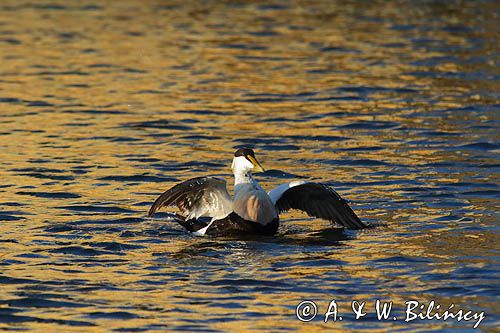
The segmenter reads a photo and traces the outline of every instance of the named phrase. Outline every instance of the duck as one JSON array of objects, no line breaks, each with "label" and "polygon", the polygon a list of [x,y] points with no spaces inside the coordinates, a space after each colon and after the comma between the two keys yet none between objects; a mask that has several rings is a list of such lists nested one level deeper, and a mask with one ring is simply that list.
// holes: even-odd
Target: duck
[{"label": "duck", "polygon": [[175,216],[174,220],[190,233],[199,236],[231,236],[262,235],[271,236],[276,234],[280,223],[279,214],[294,209],[301,211],[312,217],[327,220],[340,227],[349,230],[357,230],[367,228],[371,225],[361,221],[345,200],[332,188],[328,184],[302,180],[289,182],[278,186],[267,192],[260,185],[254,178],[254,173],[265,172],[263,167],[256,158],[255,153],[252,148],[240,148],[235,151],[231,166],[234,177],[234,194],[232,198],[228,191],[225,180],[219,177],[207,176],[192,178],[177,184],[163,193],[157,198],[149,209],[148,216],[153,217],[157,211],[164,207],[177,207],[179,211]]}]

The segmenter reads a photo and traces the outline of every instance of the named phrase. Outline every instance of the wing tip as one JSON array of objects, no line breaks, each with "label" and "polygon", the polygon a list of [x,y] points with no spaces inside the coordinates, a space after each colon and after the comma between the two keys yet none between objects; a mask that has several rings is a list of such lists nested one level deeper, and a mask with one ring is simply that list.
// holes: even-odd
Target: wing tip
[{"label": "wing tip", "polygon": [[157,198],[150,208],[148,212],[148,217],[153,217],[158,209],[162,207],[164,202],[164,200],[162,200],[162,196],[163,198],[165,193],[163,194]]},{"label": "wing tip", "polygon": [[369,226],[368,224],[360,220],[360,219],[352,209],[346,203],[346,209],[347,213],[351,213],[349,215],[342,219],[345,221],[342,221],[344,226],[345,227],[350,230],[359,230],[368,228]]},{"label": "wing tip", "polygon": [[176,195],[178,195],[178,193],[174,185],[174,187],[166,191],[157,198],[149,209],[148,214],[149,217],[153,217],[157,210],[164,206],[168,206],[175,202]]},{"label": "wing tip", "polygon": [[348,227],[349,230],[360,230],[370,228],[370,225],[369,225],[365,223],[360,221],[360,222],[357,223],[353,226],[355,227]]},{"label": "wing tip", "polygon": [[161,205],[158,204],[158,200],[156,200],[152,205],[148,211],[148,217],[153,217],[158,209],[161,208]]},{"label": "wing tip", "polygon": [[372,227],[370,223],[363,222],[349,206],[346,207],[348,207],[351,214],[344,219],[343,223],[344,227],[350,230],[360,230],[370,228]]}]

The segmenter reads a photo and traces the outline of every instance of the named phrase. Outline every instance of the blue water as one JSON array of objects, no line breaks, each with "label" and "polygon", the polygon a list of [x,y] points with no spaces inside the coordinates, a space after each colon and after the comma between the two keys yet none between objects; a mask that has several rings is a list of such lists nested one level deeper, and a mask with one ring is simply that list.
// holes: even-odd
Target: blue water
[{"label": "blue water", "polygon": [[[416,300],[427,306],[432,299],[444,309],[453,308],[485,313],[478,330],[492,332],[499,324],[498,208],[500,159],[499,6],[497,1],[299,2],[248,3],[124,1],[116,2],[3,0],[0,11],[0,329],[24,331],[104,331],[127,332],[166,331],[264,331],[274,332],[336,330],[371,331],[471,331],[477,320],[405,320],[406,301]],[[296,212],[285,213],[276,236],[239,239],[192,237],[171,221],[175,209],[162,210],[154,219],[147,218],[147,210],[158,195],[180,181],[207,174],[226,177],[231,188],[230,165],[235,148],[251,146],[267,171],[256,178],[265,189],[301,178],[329,184],[345,197],[361,219],[378,227],[358,232],[342,232],[321,221]],[[296,316],[296,305],[305,300],[314,301],[319,312],[311,322],[300,322]],[[394,303],[389,320],[376,319],[375,300]],[[331,300],[336,300],[343,320],[323,322]],[[366,316],[356,320],[350,302],[365,302]]]}]

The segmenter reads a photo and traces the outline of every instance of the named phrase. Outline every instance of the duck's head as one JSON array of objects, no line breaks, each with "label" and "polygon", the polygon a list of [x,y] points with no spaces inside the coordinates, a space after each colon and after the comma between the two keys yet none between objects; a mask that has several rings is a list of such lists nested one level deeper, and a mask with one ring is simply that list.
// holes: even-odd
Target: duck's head
[{"label": "duck's head", "polygon": [[256,160],[255,154],[253,150],[248,148],[241,148],[235,151],[231,167],[235,175],[241,173],[245,174],[249,172],[264,172],[264,170],[260,163]]}]

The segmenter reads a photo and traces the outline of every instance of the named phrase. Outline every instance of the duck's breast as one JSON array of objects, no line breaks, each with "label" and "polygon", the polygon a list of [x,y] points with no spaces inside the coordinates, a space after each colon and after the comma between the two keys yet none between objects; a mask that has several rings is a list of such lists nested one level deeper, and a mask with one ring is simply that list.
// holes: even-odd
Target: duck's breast
[{"label": "duck's breast", "polygon": [[264,225],[273,221],[277,216],[277,210],[268,194],[262,189],[251,184],[245,184],[236,190],[234,201],[234,212],[244,219],[250,221],[256,222]]}]

